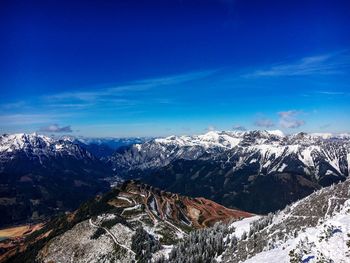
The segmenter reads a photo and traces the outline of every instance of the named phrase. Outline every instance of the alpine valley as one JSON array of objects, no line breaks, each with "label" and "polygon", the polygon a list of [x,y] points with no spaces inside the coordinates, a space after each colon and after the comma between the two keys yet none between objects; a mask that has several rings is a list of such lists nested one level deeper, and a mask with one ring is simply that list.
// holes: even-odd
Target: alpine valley
[{"label": "alpine valley", "polygon": [[3,228],[15,225],[31,224],[35,229],[15,238],[5,238],[0,242],[1,262],[209,262],[350,262],[350,208],[349,204],[350,136],[346,134],[312,134],[302,133],[285,135],[280,131],[231,131],[221,132],[211,131],[202,135],[159,138],[102,139],[76,138],[69,136],[56,137],[34,134],[4,134],[0,138],[0,210],[2,215],[0,224]]}]

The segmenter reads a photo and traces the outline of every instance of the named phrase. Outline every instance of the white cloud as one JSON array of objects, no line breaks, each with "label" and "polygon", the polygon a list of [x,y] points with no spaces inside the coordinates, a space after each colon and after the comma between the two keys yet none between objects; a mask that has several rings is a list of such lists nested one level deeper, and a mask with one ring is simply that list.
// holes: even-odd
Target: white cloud
[{"label": "white cloud", "polygon": [[349,55],[347,51],[332,53],[314,56],[305,57],[291,63],[282,63],[270,66],[264,69],[260,69],[253,72],[245,75],[245,77],[267,77],[290,76],[298,76],[320,74],[324,75],[327,74],[335,74],[344,73],[344,70],[350,68],[350,62]]},{"label": "white cloud", "polygon": [[8,125],[22,125],[41,124],[46,123],[53,119],[57,118],[56,117],[52,115],[44,114],[9,114],[5,115],[0,115],[0,123]]},{"label": "white cloud", "polygon": [[231,128],[233,128],[233,130],[242,131],[246,131],[247,130],[244,126],[240,125],[235,125]]},{"label": "white cloud", "polygon": [[317,93],[325,95],[346,95],[346,93],[344,92],[330,91],[317,91],[319,92],[315,92]]},{"label": "white cloud", "polygon": [[10,110],[15,109],[22,108],[26,106],[26,103],[23,101],[15,101],[17,102],[13,102],[2,104],[1,107],[2,108],[6,110]]},{"label": "white cloud", "polygon": [[186,82],[203,78],[207,77],[218,71],[216,70],[208,70],[206,71],[191,72],[189,73],[163,77],[159,78],[156,78],[134,81],[126,85],[115,86],[111,86],[106,88],[101,88],[93,90],[83,90],[67,92],[64,92],[47,96],[46,97],[47,100],[56,102],[60,102],[64,103],[68,101],[70,103],[73,101],[96,103],[109,101],[119,99],[119,103],[129,103],[133,101],[125,99],[121,99],[124,95],[136,92],[145,91],[154,88],[162,86],[169,86]]},{"label": "white cloud", "polygon": [[72,132],[71,126],[67,126],[61,127],[57,124],[53,124],[48,126],[42,127],[41,126],[40,131],[43,132],[61,133],[65,133],[64,132],[68,133]]},{"label": "white cloud", "polygon": [[325,124],[324,124],[320,126],[320,129],[327,129],[331,127],[332,125],[329,123]]},{"label": "white cloud", "polygon": [[207,129],[205,130],[210,131],[215,131],[216,129],[216,127],[212,125],[209,125]]},{"label": "white cloud", "polygon": [[256,126],[260,127],[269,128],[274,126],[274,124],[272,120],[267,118],[259,118],[261,119],[257,119],[254,123]]},{"label": "white cloud", "polygon": [[297,115],[301,114],[300,113],[300,111],[292,110],[288,110],[290,111],[283,111],[278,113],[278,114],[280,118],[279,123],[281,127],[286,128],[297,128],[305,124],[305,121],[303,120],[297,119]]}]

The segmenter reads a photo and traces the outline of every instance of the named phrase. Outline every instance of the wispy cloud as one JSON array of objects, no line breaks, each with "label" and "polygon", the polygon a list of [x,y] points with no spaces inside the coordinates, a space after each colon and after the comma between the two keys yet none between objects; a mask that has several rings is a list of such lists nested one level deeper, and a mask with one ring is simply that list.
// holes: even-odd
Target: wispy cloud
[{"label": "wispy cloud", "polygon": [[268,77],[291,76],[295,76],[316,75],[314,74],[322,75],[337,74],[344,73],[346,69],[350,69],[350,57],[347,50],[342,52],[339,52],[320,55],[312,56],[305,57],[298,60],[286,63],[282,63],[266,67],[244,75],[246,77]]},{"label": "wispy cloud", "polygon": [[205,70],[203,71],[198,71],[182,74],[170,76],[167,76],[159,78],[154,78],[137,81],[132,82],[136,84],[146,85],[150,87],[157,86],[173,85],[203,78],[207,77],[217,72],[219,70]]},{"label": "wispy cloud", "polygon": [[326,95],[343,95],[348,94],[344,92],[330,91],[318,91],[315,93]]},{"label": "wispy cloud", "polygon": [[331,124],[329,123],[325,124],[324,124],[320,126],[320,129],[327,129],[331,127]]},{"label": "wispy cloud", "polygon": [[268,128],[275,126],[274,125],[274,124],[272,120],[264,117],[258,119],[254,122],[255,126],[261,127]]},{"label": "wispy cloud", "polygon": [[44,97],[49,101],[64,101],[68,100],[70,101],[74,100],[82,102],[91,102],[91,101],[95,102],[99,100],[104,99],[113,98],[124,95],[129,91],[140,91],[146,89],[146,87],[142,85],[129,85],[125,86],[121,86],[115,87],[103,88],[92,90],[86,91],[88,90],[80,90],[76,91],[64,92],[46,96]]},{"label": "wispy cloud", "polygon": [[[111,86],[106,88],[102,88],[91,90],[81,90],[68,92],[64,92],[46,96],[46,100],[58,102],[57,101],[63,102],[68,101],[72,102],[72,100],[77,102],[77,105],[81,105],[82,102],[92,102],[94,103],[112,101],[117,102],[124,105],[127,103],[133,102],[131,100],[121,99],[120,98],[126,95],[148,90],[154,88],[165,86],[169,86],[179,84],[196,80],[207,77],[218,71],[216,70],[208,70],[204,71],[200,71],[158,78],[154,78],[142,80],[134,81],[126,85]],[[119,98],[119,102],[115,100]]]},{"label": "wispy cloud", "polygon": [[[43,132],[70,132],[71,127],[60,127],[58,124],[48,125],[54,123],[74,123],[88,120],[90,116],[100,116],[101,119],[120,119],[142,115],[144,116],[147,109],[156,105],[163,108],[178,103],[173,97],[169,97],[167,93],[170,93],[180,85],[190,84],[194,81],[206,78],[214,74],[219,70],[202,70],[182,74],[132,81],[128,83],[119,85],[106,85],[93,88],[79,89],[51,94],[46,94],[36,97],[26,97],[26,101],[17,101],[0,103],[0,121],[7,130],[16,129],[19,127],[28,127],[39,130]],[[167,89],[171,92],[160,92]]]},{"label": "wispy cloud", "polygon": [[283,111],[278,113],[278,114],[280,118],[279,123],[282,128],[297,128],[305,124],[305,121],[297,118],[297,116],[302,112],[294,110],[290,110],[288,111]]},{"label": "wispy cloud", "polygon": [[213,125],[209,125],[205,130],[209,132],[211,131],[215,131],[216,129],[217,128]]},{"label": "wispy cloud", "polygon": [[48,114],[28,114],[24,113],[26,114],[8,114],[0,115],[0,123],[8,125],[24,125],[41,124],[46,123],[52,121],[52,119],[55,119],[55,116]]},{"label": "wispy cloud", "polygon": [[69,133],[73,132],[71,128],[71,126],[65,126],[61,127],[57,124],[53,124],[51,125],[45,126],[40,128],[41,133],[42,132],[57,133]]},{"label": "wispy cloud", "polygon": [[233,125],[232,129],[233,127],[233,130],[240,131],[246,131],[247,130],[244,126],[240,125]]},{"label": "wispy cloud", "polygon": [[14,102],[6,103],[1,105],[1,108],[5,110],[11,110],[15,109],[22,108],[27,105],[26,104],[24,101],[16,101]]}]

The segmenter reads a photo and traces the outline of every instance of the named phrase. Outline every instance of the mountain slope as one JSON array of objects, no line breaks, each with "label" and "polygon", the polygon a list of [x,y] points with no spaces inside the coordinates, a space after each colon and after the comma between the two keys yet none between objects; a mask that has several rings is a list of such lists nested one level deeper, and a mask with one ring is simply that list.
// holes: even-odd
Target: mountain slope
[{"label": "mountain slope", "polygon": [[170,137],[151,141],[117,152],[111,161],[118,176],[126,178],[137,178],[161,188],[167,190],[193,196],[203,196],[228,206],[234,205],[243,210],[259,213],[265,213],[281,209],[287,204],[306,196],[315,190],[339,181],[343,181],[349,176],[350,146],[349,137],[299,133],[295,135],[285,136],[279,132],[257,131],[249,132],[210,132],[204,135],[194,136]]},{"label": "mountain slope", "polygon": [[74,209],[83,201],[101,191],[105,191],[109,189],[109,184],[102,179],[110,174],[110,170],[100,161],[79,146],[71,142],[64,140],[56,140],[45,136],[34,134],[15,134],[13,135],[1,135],[0,140],[0,208],[2,216],[0,220],[0,225],[19,223],[30,219],[34,221],[62,211]]},{"label": "mountain slope", "polygon": [[[245,262],[249,263],[264,262],[278,263],[283,262],[301,262],[305,263],[326,262],[350,262],[350,179],[346,181],[320,190],[274,214],[266,216],[257,216],[237,221],[227,225],[223,224],[201,231],[194,232],[187,238],[172,249],[169,259],[160,261],[161,262],[207,262]],[[211,244],[219,245],[215,250],[206,245],[213,235],[222,239]],[[206,256],[199,249],[204,246],[209,248],[205,250]]]},{"label": "mountain slope", "polygon": [[[229,209],[204,198],[191,198],[161,191],[152,187],[131,181],[125,183],[119,187],[82,205],[78,210],[71,214],[51,221],[46,226],[29,237],[21,249],[25,251],[7,260],[7,262],[27,262],[27,260],[36,258],[37,262],[109,262],[116,260],[123,262],[130,262],[136,259],[146,262],[152,258],[156,259],[169,252],[172,245],[187,236],[191,230],[211,226],[216,222],[252,216],[251,214],[236,210]],[[3,258],[9,257],[14,252],[9,251]]]},{"label": "mountain slope", "polygon": [[224,262],[236,262],[249,258],[248,262],[261,262],[259,261],[271,262],[350,262],[350,180],[344,182],[318,191],[269,218],[263,218],[255,222],[251,228],[252,230],[250,236],[238,243],[236,247],[228,250],[223,254],[222,258]]}]

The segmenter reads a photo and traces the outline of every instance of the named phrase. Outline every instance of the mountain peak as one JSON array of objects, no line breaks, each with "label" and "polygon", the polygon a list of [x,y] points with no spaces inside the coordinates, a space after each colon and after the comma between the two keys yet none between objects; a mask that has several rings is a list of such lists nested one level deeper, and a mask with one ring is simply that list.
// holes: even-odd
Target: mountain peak
[{"label": "mountain peak", "polygon": [[268,133],[274,135],[281,137],[283,137],[286,135],[280,130],[267,130]]}]

